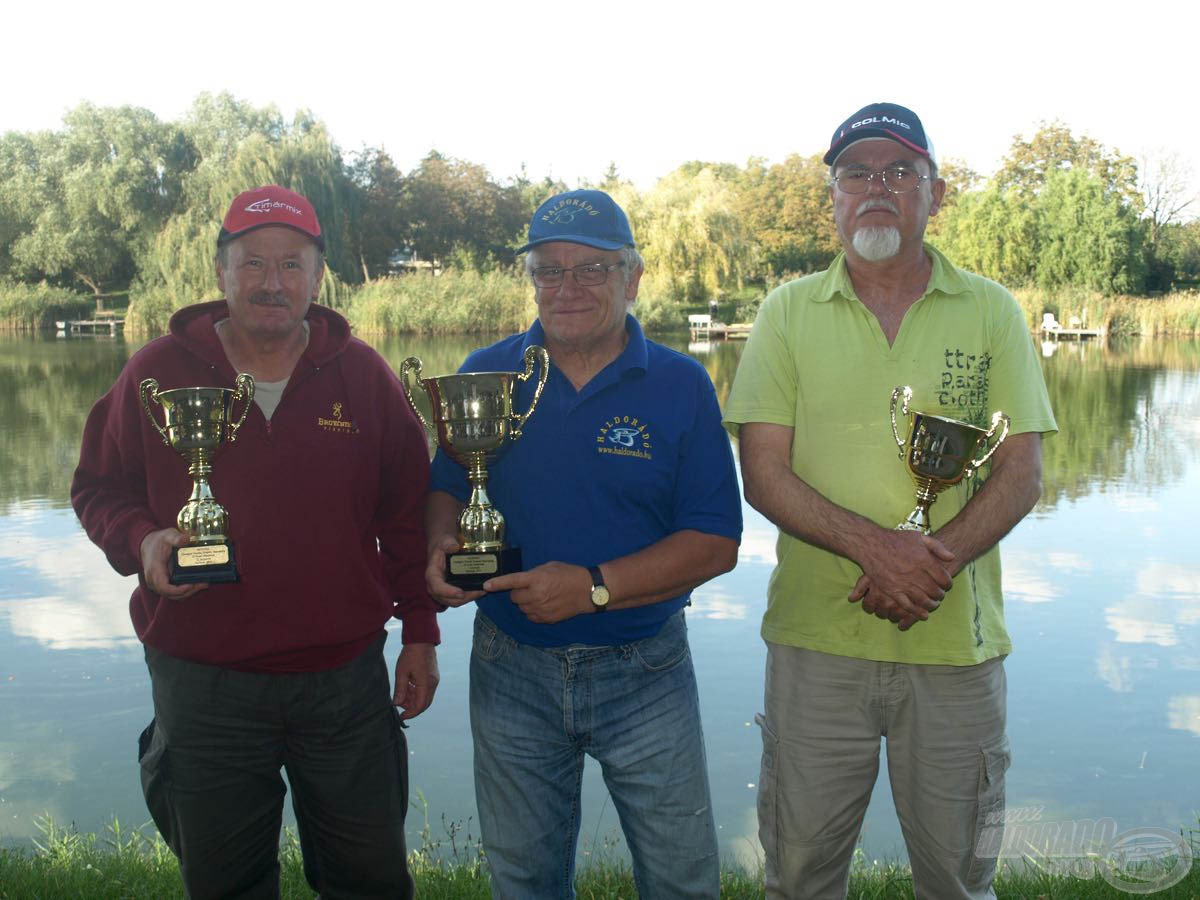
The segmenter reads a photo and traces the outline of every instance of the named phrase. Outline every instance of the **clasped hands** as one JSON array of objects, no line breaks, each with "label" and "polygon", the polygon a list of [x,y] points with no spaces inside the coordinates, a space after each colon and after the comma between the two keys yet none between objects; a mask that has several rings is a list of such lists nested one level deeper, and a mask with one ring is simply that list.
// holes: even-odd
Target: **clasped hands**
[{"label": "clasped hands", "polygon": [[888,531],[881,529],[856,560],[863,572],[848,597],[849,602],[860,602],[864,612],[895,623],[901,631],[905,631],[918,621],[925,621],[938,607],[952,584],[956,558],[937,538],[914,531]]},{"label": "clasped hands", "polygon": [[465,591],[445,581],[446,556],[460,549],[460,544],[450,535],[430,542],[426,573],[426,586],[434,600],[444,607],[458,607],[477,600],[488,592],[508,591],[512,600],[533,623],[555,623],[580,614],[595,611],[590,599],[592,584],[591,576],[585,567],[558,562],[548,562],[529,570],[491,577],[485,584],[483,591]]}]

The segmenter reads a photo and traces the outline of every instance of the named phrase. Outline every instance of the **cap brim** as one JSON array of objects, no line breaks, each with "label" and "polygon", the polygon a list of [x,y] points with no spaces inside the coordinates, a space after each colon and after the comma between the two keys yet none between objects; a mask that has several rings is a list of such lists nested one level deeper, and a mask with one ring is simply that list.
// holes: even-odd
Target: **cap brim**
[{"label": "cap brim", "polygon": [[321,252],[325,252],[325,243],[322,235],[313,236],[310,232],[283,222],[264,222],[243,229],[237,232],[229,232],[223,226],[219,232],[217,242],[219,248],[251,232],[266,227],[275,226],[287,228],[304,235],[314,242]]},{"label": "cap brim", "polygon": [[627,246],[635,246],[620,242],[608,241],[591,236],[575,235],[555,235],[541,238],[531,241],[518,248],[515,252],[522,253],[542,244],[557,242],[575,243],[599,249],[612,251],[622,249]]},{"label": "cap brim", "polygon": [[833,165],[843,152],[854,144],[868,139],[883,140],[889,140],[898,143],[927,158],[932,158],[928,151],[897,133],[881,128],[873,127],[859,130],[850,135],[848,140],[842,141],[830,148],[824,156],[822,161],[826,165]]}]

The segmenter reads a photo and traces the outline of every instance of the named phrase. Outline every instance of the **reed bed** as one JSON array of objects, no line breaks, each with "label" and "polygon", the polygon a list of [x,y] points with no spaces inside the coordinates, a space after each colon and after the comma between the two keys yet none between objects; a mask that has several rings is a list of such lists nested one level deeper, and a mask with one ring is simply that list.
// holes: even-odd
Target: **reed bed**
[{"label": "reed bed", "polygon": [[356,289],[349,299],[345,313],[358,332],[373,334],[396,334],[411,333],[427,335],[489,333],[513,333],[525,329],[536,315],[532,289],[526,279],[514,273],[498,271],[479,273],[472,271],[448,270],[436,277],[421,272],[377,280]]},{"label": "reed bed", "polygon": [[63,288],[51,286],[44,282],[29,284],[0,279],[0,330],[11,331],[36,331],[54,328],[55,321],[86,318],[94,306],[94,297]]},{"label": "reed bed", "polygon": [[1110,335],[1132,335],[1194,337],[1200,336],[1200,290],[1180,291],[1155,297],[1109,296],[1085,290],[1046,291],[1035,289],[1018,289],[1014,293],[1025,312],[1032,331],[1040,330],[1044,313],[1053,313],[1062,327],[1080,327],[1100,330]]}]

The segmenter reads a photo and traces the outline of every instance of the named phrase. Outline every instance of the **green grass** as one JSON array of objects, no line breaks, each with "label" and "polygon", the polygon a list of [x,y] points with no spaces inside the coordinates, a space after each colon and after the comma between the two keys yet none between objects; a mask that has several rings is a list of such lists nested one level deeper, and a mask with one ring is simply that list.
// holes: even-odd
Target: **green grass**
[{"label": "green grass", "polygon": [[[0,849],[0,900],[58,900],[63,897],[84,900],[142,900],[146,898],[181,898],[183,894],[175,859],[151,825],[130,829],[115,820],[101,836],[62,828],[48,818],[38,822],[42,835],[32,850]],[[420,900],[488,900],[490,892],[484,851],[469,827],[442,821],[442,836],[435,838],[426,816],[420,847],[410,852],[409,862]],[[1132,895],[1109,885],[1098,873],[1089,880],[1039,871],[1033,862],[1022,866],[1001,865],[995,886],[1000,900],[1127,900]],[[581,900],[628,900],[637,896],[630,866],[616,854],[616,838],[606,840],[576,876],[576,890]],[[869,861],[859,849],[854,858],[849,896],[853,900],[912,900],[914,896],[910,871],[896,862]],[[280,852],[283,897],[309,900],[314,896],[304,880],[298,839],[286,829]],[[729,866],[722,871],[720,896],[726,900],[763,898],[762,873]],[[1200,831],[1187,829],[1197,862],[1181,883],[1152,895],[1158,900],[1200,900]]]}]

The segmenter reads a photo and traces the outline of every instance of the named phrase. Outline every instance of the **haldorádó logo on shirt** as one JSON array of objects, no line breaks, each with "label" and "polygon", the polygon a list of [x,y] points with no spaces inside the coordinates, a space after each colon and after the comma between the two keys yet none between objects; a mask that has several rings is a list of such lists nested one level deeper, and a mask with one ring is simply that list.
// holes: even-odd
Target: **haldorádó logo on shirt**
[{"label": "haldor\u00e1d\u00f3 logo on shirt", "polygon": [[600,429],[596,441],[598,454],[611,455],[650,459],[652,447],[648,425],[635,416],[615,416],[604,423]]}]

